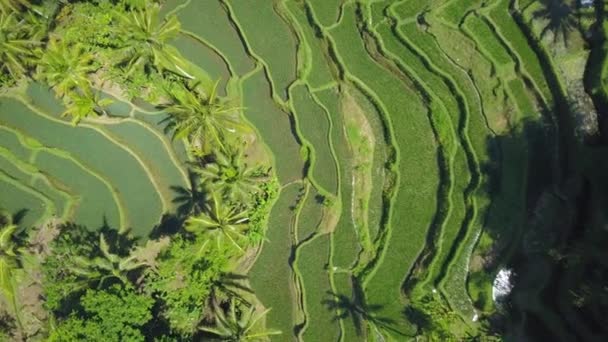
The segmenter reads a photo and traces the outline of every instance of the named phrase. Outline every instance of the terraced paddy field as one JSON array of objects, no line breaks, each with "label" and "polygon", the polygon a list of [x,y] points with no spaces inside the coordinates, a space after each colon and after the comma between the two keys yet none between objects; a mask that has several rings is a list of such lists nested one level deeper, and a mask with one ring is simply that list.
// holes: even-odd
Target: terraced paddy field
[{"label": "terraced paddy field", "polygon": [[[593,79],[593,94],[582,96],[586,55],[551,47],[542,25],[553,18],[537,19],[546,1],[468,0],[162,0],[161,15],[180,19],[179,33],[169,42],[190,63],[217,81],[217,94],[242,111],[241,119],[254,128],[242,135],[259,143],[259,154],[267,154],[279,188],[264,229],[265,235],[242,263],[257,308],[271,308],[263,320],[267,328],[281,330],[271,341],[428,341],[500,340],[500,335],[535,336],[569,322],[558,334],[595,337],[593,330],[576,318],[567,318],[574,308],[563,301],[556,315],[544,289],[552,269],[538,275],[543,282],[517,293],[513,320],[495,297],[493,283],[500,271],[537,257],[543,266],[550,252],[536,254],[540,238],[532,236],[558,205],[596,176],[585,167],[574,166],[578,159],[579,143],[590,137],[575,136],[574,109],[576,103],[602,103],[603,82]],[[84,119],[75,128],[61,114],[66,109],[47,86],[31,81],[26,86],[0,94],[0,193],[10,199],[5,208],[22,216],[19,225],[26,228],[53,219],[77,222],[93,229],[107,226],[143,237],[179,209],[178,190],[190,189],[193,150],[166,127],[169,105],[152,105],[140,99],[129,100],[105,87],[103,97],[114,99],[105,115]],[[497,320],[512,330],[505,332],[492,325]],[[563,62],[580,72],[556,67]],[[532,284],[536,278],[522,276],[523,283]],[[566,238],[556,233],[555,242]]]}]

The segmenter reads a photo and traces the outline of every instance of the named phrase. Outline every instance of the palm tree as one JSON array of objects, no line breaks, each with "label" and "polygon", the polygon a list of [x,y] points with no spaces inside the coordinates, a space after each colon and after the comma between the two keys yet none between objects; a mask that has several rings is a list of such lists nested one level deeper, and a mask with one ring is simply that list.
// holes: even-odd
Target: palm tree
[{"label": "palm tree", "polygon": [[94,57],[92,53],[85,52],[81,46],[67,46],[64,42],[59,42],[55,39],[51,39],[39,63],[39,75],[53,88],[60,97],[72,96],[75,91],[79,91],[82,94],[92,93],[90,81],[87,76],[98,68],[93,64]]},{"label": "palm tree", "polygon": [[199,327],[200,330],[215,335],[222,340],[235,342],[248,341],[264,341],[269,336],[282,334],[276,330],[265,330],[254,332],[254,327],[271,309],[267,309],[259,314],[255,314],[255,307],[245,308],[241,306],[237,307],[236,301],[234,299],[230,301],[228,312],[226,314],[220,306],[214,305],[215,323],[214,327],[206,326]]},{"label": "palm tree", "polygon": [[16,249],[16,245],[14,241],[17,225],[13,224],[12,220],[9,215],[2,214],[0,218],[1,222],[0,223],[0,293],[2,293],[8,304],[12,305],[15,314],[15,318],[21,328],[21,324],[14,285],[14,271],[20,267],[19,258]]},{"label": "palm tree", "polygon": [[249,219],[246,211],[239,211],[237,208],[226,205],[219,200],[217,194],[212,196],[212,205],[206,204],[204,211],[198,215],[189,217],[185,223],[185,229],[190,232],[199,235],[205,234],[217,241],[218,248],[222,246],[224,237],[228,239],[238,250],[243,251],[237,240],[242,240],[246,237],[245,232],[247,228],[247,223]]},{"label": "palm tree", "polygon": [[67,100],[66,103],[67,107],[66,111],[61,116],[72,116],[72,125],[77,125],[82,119],[92,114],[95,115],[107,115],[105,107],[113,103],[113,100],[109,98],[100,98],[98,92],[87,92],[82,93],[78,92],[73,92]]},{"label": "palm tree", "polygon": [[212,88],[208,96],[203,96],[195,90],[191,90],[183,88],[178,91],[173,91],[169,94],[172,99],[172,103],[165,108],[170,115],[168,129],[174,129],[174,139],[189,138],[192,145],[204,151],[206,151],[212,142],[225,149],[222,141],[226,132],[235,133],[243,128],[243,124],[239,122],[238,113],[239,108],[235,107],[230,107],[224,100],[219,98],[216,91],[218,84],[217,81]]},{"label": "palm tree", "polygon": [[8,12],[0,11],[0,72],[9,74],[12,79],[17,79],[26,74],[29,66],[33,63],[35,47],[39,45],[39,41],[28,39],[28,29],[23,23],[18,21],[16,16],[16,12]]},{"label": "palm tree", "polygon": [[194,79],[194,76],[190,74],[186,71],[188,63],[173,46],[169,45],[168,41],[176,37],[180,31],[180,24],[176,16],[171,16],[160,23],[159,16],[160,5],[153,5],[144,8],[131,11],[127,14],[118,11],[114,13],[118,19],[118,29],[121,35],[125,35],[127,44],[123,49],[123,55],[119,63],[126,65],[127,74],[130,74],[139,67],[145,67],[152,66],[161,72],[166,70],[189,79]]},{"label": "palm tree", "polygon": [[259,167],[250,167],[245,161],[243,149],[228,148],[227,153],[219,152],[215,154],[215,161],[202,166],[198,165],[193,165],[193,171],[201,176],[203,181],[212,191],[221,193],[229,199],[243,203],[250,199],[252,194],[259,190],[259,184],[268,179],[267,174]]},{"label": "palm tree", "polygon": [[101,256],[92,259],[88,259],[82,256],[75,256],[70,259],[68,267],[69,271],[82,278],[87,282],[91,281],[98,282],[98,287],[102,286],[105,280],[113,278],[120,280],[124,285],[129,283],[128,275],[132,272],[143,267],[150,266],[149,262],[141,259],[137,253],[131,252],[130,256],[124,257],[110,252],[110,247],[103,234],[100,234],[99,243],[99,247],[101,252]]}]

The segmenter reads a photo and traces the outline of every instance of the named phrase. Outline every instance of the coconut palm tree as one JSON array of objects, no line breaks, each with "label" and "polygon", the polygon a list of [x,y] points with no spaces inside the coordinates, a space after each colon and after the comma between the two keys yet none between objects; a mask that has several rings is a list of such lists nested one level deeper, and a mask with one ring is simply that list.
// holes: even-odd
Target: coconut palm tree
[{"label": "coconut palm tree", "polygon": [[88,282],[98,282],[98,287],[102,286],[105,280],[114,278],[120,280],[124,285],[129,283],[128,275],[132,272],[143,267],[150,266],[148,262],[139,258],[137,253],[132,253],[126,257],[110,252],[110,247],[103,234],[100,234],[99,243],[99,248],[101,252],[101,256],[92,259],[88,259],[82,256],[73,256],[69,262],[67,267],[70,272],[82,278]]},{"label": "coconut palm tree", "polygon": [[255,314],[255,307],[244,308],[242,304],[237,306],[236,300],[232,299],[229,305],[228,312],[225,313],[223,309],[217,305],[214,305],[215,321],[215,326],[203,326],[199,327],[200,330],[215,335],[222,340],[235,342],[254,341],[264,341],[267,337],[281,334],[281,332],[276,330],[254,330],[256,325],[271,309],[267,309],[259,314]]},{"label": "coconut palm tree", "polygon": [[90,115],[107,115],[105,107],[113,103],[113,99],[107,98],[101,99],[98,92],[87,92],[83,93],[77,92],[73,92],[67,100],[66,103],[67,107],[66,111],[61,116],[72,116],[72,125],[77,125],[82,119]]},{"label": "coconut palm tree", "polygon": [[9,74],[12,79],[18,79],[27,73],[28,67],[34,62],[35,48],[39,45],[39,41],[28,38],[28,29],[25,24],[17,20],[17,16],[16,12],[10,12],[0,11],[0,72]]},{"label": "coconut palm tree", "polygon": [[195,164],[191,170],[200,175],[203,181],[211,191],[218,192],[225,196],[230,200],[237,201],[242,203],[251,198],[252,194],[259,190],[259,184],[269,178],[261,167],[250,167],[245,161],[243,149],[228,148],[226,152],[216,152],[214,161],[203,166]]},{"label": "coconut palm tree", "polygon": [[212,202],[205,205],[205,210],[198,215],[189,217],[185,223],[185,229],[190,232],[199,235],[204,234],[216,240],[218,248],[222,246],[224,237],[228,239],[234,247],[243,252],[243,250],[238,241],[242,240],[246,237],[245,232],[249,218],[246,211],[241,211],[234,207],[226,205],[220,200],[218,196],[214,194],[212,197]]},{"label": "coconut palm tree", "polygon": [[139,67],[153,67],[162,72],[166,70],[189,79],[195,78],[185,70],[187,62],[173,46],[169,45],[168,41],[176,37],[180,30],[180,23],[174,15],[163,21],[159,19],[160,6],[152,5],[125,13],[118,11],[114,13],[118,20],[118,30],[126,39],[126,45],[122,50],[122,57],[118,63],[126,65],[127,74],[130,74]]},{"label": "coconut palm tree", "polygon": [[20,327],[21,325],[14,285],[14,271],[20,267],[19,257],[16,250],[15,235],[18,226],[13,223],[10,215],[0,214],[0,292],[4,297],[7,303],[12,306],[15,314],[15,317]]},{"label": "coconut palm tree", "polygon": [[95,72],[97,68],[93,63],[94,57],[92,53],[85,52],[81,46],[69,46],[55,39],[51,39],[39,63],[38,75],[52,87],[60,97],[71,96],[75,92],[82,94],[92,93],[91,86],[91,82],[88,78],[89,73]]},{"label": "coconut palm tree", "polygon": [[189,138],[192,145],[204,151],[208,150],[209,145],[212,143],[224,149],[223,139],[226,133],[235,133],[243,129],[244,125],[240,121],[238,115],[239,108],[230,106],[222,99],[217,96],[217,89],[218,83],[216,82],[207,97],[195,90],[191,90],[184,88],[177,91],[173,91],[169,93],[173,103],[164,108],[170,115],[168,129],[173,129],[174,133],[174,139]]}]

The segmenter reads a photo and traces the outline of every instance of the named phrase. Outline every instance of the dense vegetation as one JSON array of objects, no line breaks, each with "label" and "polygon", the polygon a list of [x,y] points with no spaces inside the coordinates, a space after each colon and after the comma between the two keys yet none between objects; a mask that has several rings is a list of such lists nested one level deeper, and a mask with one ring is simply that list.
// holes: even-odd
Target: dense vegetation
[{"label": "dense vegetation", "polygon": [[605,157],[608,134],[608,62],[606,10],[603,0],[590,4],[571,0],[0,0],[0,235],[0,341],[386,341],[603,340],[608,333],[604,322],[608,308],[605,259],[607,187]]}]

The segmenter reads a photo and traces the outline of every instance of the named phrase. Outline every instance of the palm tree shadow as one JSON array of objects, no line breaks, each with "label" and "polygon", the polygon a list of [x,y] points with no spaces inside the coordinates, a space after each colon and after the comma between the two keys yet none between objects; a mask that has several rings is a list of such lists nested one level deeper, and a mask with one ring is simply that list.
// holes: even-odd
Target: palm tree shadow
[{"label": "palm tree shadow", "polygon": [[352,321],[358,336],[362,336],[366,322],[387,330],[395,331],[394,329],[390,326],[396,322],[393,319],[382,317],[377,314],[383,307],[382,305],[364,303],[356,298],[352,299],[345,295],[327,291],[328,298],[323,300],[322,302],[328,310],[336,313],[332,320],[333,321],[341,320],[350,317]]},{"label": "palm tree shadow", "polygon": [[563,39],[565,45],[568,46],[569,36],[570,32],[576,29],[581,29],[578,20],[578,15],[588,15],[584,13],[577,13],[576,9],[566,0],[539,0],[542,6],[542,8],[535,11],[532,14],[533,19],[542,19],[547,21],[540,34],[541,40],[549,32],[553,32],[553,42],[556,43],[560,34]]},{"label": "palm tree shadow", "polygon": [[170,189],[177,195],[171,202],[178,205],[177,210],[177,217],[183,219],[190,215],[200,213],[206,200],[206,196],[199,185],[195,175],[190,172],[189,175],[189,187],[187,188],[180,186],[170,186]]}]

